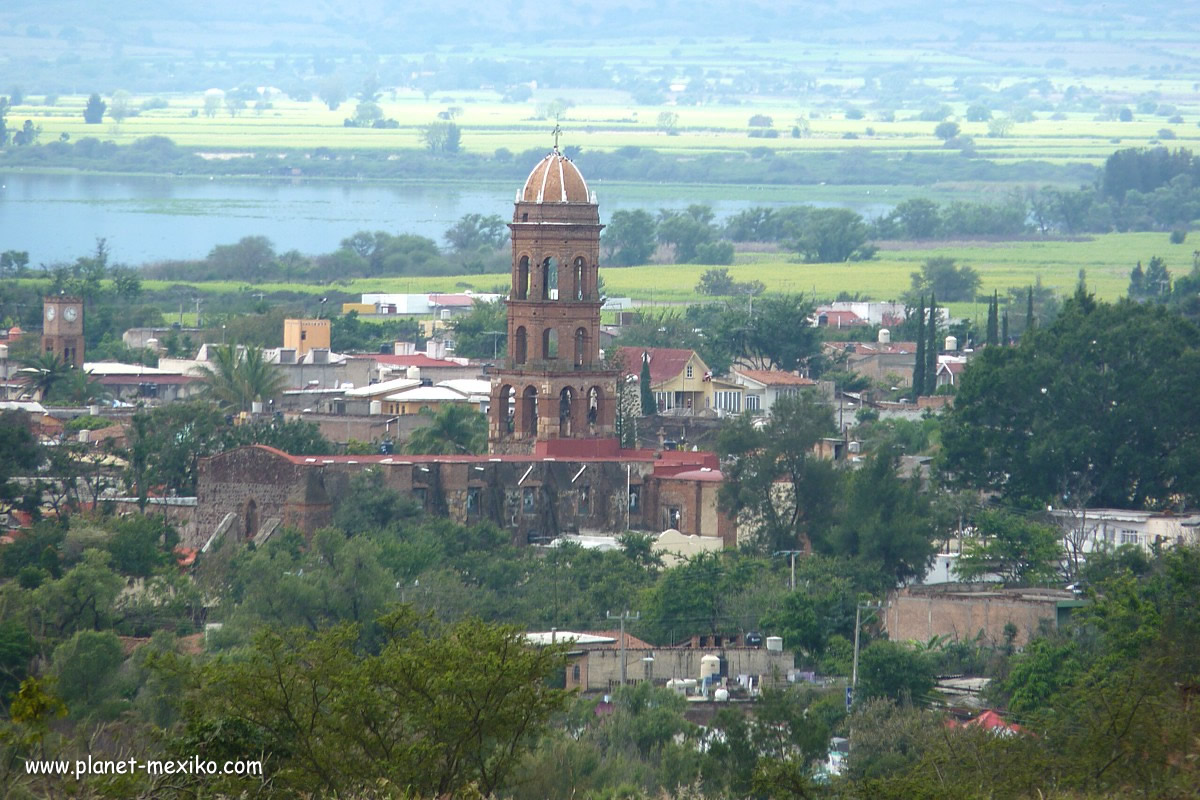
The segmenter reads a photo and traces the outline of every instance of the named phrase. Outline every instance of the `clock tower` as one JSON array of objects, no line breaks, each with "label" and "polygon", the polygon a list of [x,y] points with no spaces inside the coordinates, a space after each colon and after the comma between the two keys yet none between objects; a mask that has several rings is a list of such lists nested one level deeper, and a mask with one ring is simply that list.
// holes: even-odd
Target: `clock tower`
[{"label": "clock tower", "polygon": [[67,363],[82,369],[84,362],[83,303],[81,298],[60,295],[44,297],[42,348],[43,353],[53,353]]}]

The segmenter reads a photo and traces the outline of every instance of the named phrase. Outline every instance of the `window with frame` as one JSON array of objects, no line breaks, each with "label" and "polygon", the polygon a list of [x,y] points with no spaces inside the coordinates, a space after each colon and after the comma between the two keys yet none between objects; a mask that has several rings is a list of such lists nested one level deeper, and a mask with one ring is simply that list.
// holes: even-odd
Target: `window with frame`
[{"label": "window with frame", "polygon": [[746,405],[746,409],[752,411],[757,411],[761,409],[761,398],[757,395],[748,395],[745,397]]},{"label": "window with frame", "polygon": [[688,379],[692,379],[694,376],[693,366],[689,363],[686,367],[686,373],[685,377]]},{"label": "window with frame", "polygon": [[1120,529],[1120,544],[1140,544],[1140,536],[1137,531],[1130,529]]}]

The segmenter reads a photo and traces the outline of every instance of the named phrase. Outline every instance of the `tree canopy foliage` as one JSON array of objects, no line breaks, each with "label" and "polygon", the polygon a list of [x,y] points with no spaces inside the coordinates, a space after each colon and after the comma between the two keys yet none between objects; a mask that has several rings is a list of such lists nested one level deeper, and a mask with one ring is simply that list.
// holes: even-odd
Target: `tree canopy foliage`
[{"label": "tree canopy foliage", "polygon": [[1200,501],[1200,450],[1192,432],[1200,428],[1199,411],[1178,399],[1193,395],[1200,366],[1196,327],[1161,307],[1122,302],[1116,304],[1098,303],[1081,289],[1051,325],[1025,334],[1016,348],[987,348],[963,375],[954,406],[943,427],[943,466],[958,484],[994,490],[1015,502],[1080,507],[1095,505],[1123,508],[1168,508]]}]

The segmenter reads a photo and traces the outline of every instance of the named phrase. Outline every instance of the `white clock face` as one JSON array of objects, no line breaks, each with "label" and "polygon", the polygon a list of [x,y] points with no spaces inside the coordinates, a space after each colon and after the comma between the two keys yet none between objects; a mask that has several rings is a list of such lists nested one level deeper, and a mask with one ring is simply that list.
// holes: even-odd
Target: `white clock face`
[{"label": "white clock face", "polygon": [[52,321],[56,318],[56,310],[52,305],[46,309],[46,316],[47,320]]},{"label": "white clock face", "polygon": [[64,313],[64,317],[66,321],[71,322],[75,321],[77,317],[77,310],[73,307],[70,306],[65,309]]}]

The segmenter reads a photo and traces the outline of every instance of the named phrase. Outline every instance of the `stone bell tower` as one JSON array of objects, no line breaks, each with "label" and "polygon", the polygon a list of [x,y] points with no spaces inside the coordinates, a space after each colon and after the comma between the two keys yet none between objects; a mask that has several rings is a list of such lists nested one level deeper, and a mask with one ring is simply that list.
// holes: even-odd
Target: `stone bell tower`
[{"label": "stone bell tower", "polygon": [[533,169],[516,199],[511,231],[512,255],[512,281],[507,307],[507,357],[492,377],[489,423],[489,450],[494,453],[530,453],[536,440],[615,437],[617,371],[606,368],[599,356],[600,310],[602,303],[598,290],[598,266],[601,225],[597,205],[577,167],[556,147]]}]

